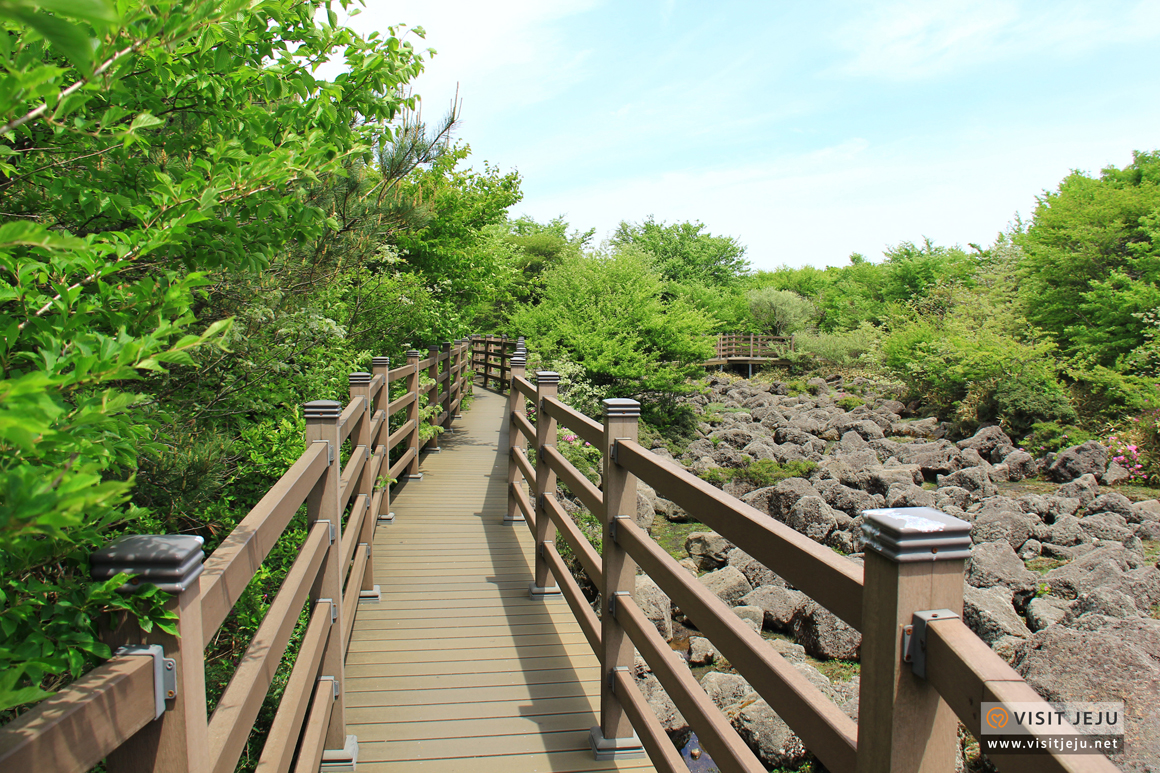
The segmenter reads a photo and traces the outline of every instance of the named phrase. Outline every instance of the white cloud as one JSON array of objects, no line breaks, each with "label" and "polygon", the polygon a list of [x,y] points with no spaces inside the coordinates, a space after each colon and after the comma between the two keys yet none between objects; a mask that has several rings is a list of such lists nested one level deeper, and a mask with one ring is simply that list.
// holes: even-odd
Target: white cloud
[{"label": "white cloud", "polygon": [[1086,3],[1062,0],[1048,4],[1016,0],[942,0],[934,4],[923,0],[907,0],[874,6],[872,10],[857,15],[835,33],[836,42],[851,55],[831,70],[834,74],[904,80],[942,76],[976,66],[990,65],[1045,52],[1075,56],[1108,44],[1124,44],[1157,37],[1160,32],[1160,12],[1155,3]]}]

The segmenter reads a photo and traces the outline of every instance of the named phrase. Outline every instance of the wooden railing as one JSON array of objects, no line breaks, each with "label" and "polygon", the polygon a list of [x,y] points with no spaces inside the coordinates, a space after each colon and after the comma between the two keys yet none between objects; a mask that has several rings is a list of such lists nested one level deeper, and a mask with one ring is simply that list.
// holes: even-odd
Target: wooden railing
[{"label": "wooden railing", "polygon": [[717,335],[715,358],[782,358],[786,353],[795,351],[794,336],[776,336],[745,333],[722,333]]},{"label": "wooden railing", "polygon": [[[429,421],[447,428],[458,411],[467,388],[469,343],[459,340],[422,353],[409,350],[406,364],[392,370],[387,357],[375,357],[371,372],[350,374],[350,402],[318,401],[305,404],[305,452],[202,564],[199,537],[126,537],[93,556],[94,576],[110,576],[122,570],[174,592],[167,606],[177,614],[177,637],[155,630],[146,634],[131,620],[112,620],[105,640],[111,645],[161,645],[150,649],[120,650],[112,659],[0,729],[0,769],[7,771],[86,771],[103,759],[109,773],[152,771],[170,773],[229,773],[235,769],[301,613],[308,607],[309,621],[256,769],[262,773],[317,772],[321,763],[354,765],[358,740],[346,733],[344,662],[358,603],[378,601],[371,546],[377,523],[391,520],[389,479],[419,475],[421,394],[441,408]],[[308,535],[212,714],[207,715],[204,652],[290,521],[305,504]],[[425,371],[435,383],[421,388],[419,374]],[[403,382],[392,399],[391,384]]]},{"label": "wooden railing", "polygon": [[524,339],[510,337],[503,335],[470,335],[472,368],[482,381],[482,386],[502,393],[509,388],[510,374],[510,360],[521,346]]},{"label": "wooden railing", "polygon": [[[961,622],[964,557],[969,554],[969,524],[927,508],[867,512],[865,569],[647,450],[637,442],[638,403],[631,400],[606,400],[603,425],[558,400],[556,373],[539,371],[534,384],[525,377],[523,356],[511,359],[508,521],[525,521],[536,542],[535,579],[528,592],[533,599],[562,593],[602,666],[600,722],[590,738],[597,759],[646,752],[658,770],[682,773],[687,770],[632,678],[635,647],[722,772],[766,770],[632,598],[637,567],[651,577],[829,770],[837,771],[954,771],[957,749],[956,716],[978,737],[982,702],[996,700],[1044,702],[1011,668]],[[859,722],[855,723],[724,603],[663,550],[635,523],[637,478],[738,546],[862,633]],[[1116,769],[1104,756],[1044,755],[990,756],[1000,769],[1112,773]],[[603,452],[602,492],[556,449],[558,424],[576,434]],[[603,522],[603,555],[598,554],[556,500],[560,482]],[[555,546],[557,534],[565,540],[600,595],[601,615],[597,617]],[[922,619],[926,638],[915,644],[925,656],[924,672],[909,665],[913,649],[904,651],[905,634]],[[537,406],[535,424],[527,420],[527,401]]]}]

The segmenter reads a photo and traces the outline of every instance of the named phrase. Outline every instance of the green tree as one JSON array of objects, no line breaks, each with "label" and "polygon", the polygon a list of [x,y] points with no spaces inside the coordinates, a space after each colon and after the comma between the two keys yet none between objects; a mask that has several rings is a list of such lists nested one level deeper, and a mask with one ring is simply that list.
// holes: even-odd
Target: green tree
[{"label": "green tree", "polygon": [[562,262],[546,271],[541,303],[518,306],[511,319],[512,326],[528,338],[529,348],[547,361],[563,356],[581,365],[588,380],[607,391],[608,396],[638,396],[650,394],[660,400],[684,390],[686,380],[702,372],[702,364],[713,348],[707,335],[714,321],[679,298],[665,299],[662,279],[653,268],[650,256],[632,247],[621,247],[588,255],[567,255]]},{"label": "green tree", "polygon": [[[231,272],[261,272],[289,245],[312,242],[335,224],[327,210],[309,202],[309,188],[362,159],[391,132],[386,124],[408,103],[400,88],[422,69],[420,57],[397,30],[365,38],[340,25],[330,3],[277,0],[177,3],[139,0],[36,3],[0,4],[4,36],[0,72],[0,197],[7,220],[0,227],[0,370],[0,673],[0,708],[32,700],[107,651],[95,641],[91,621],[113,593],[86,581],[85,554],[119,525],[141,513],[127,504],[141,452],[161,451],[153,432],[163,419],[142,380],[171,368],[194,367],[196,351],[228,335],[229,319],[203,313],[207,287]],[[340,56],[348,69],[330,82],[313,76],[318,64]],[[156,608],[141,608],[148,625],[156,616]]]},{"label": "green tree", "polygon": [[1046,193],[1039,199],[1030,228],[1016,239],[1025,253],[1020,267],[1021,291],[1028,318],[1050,334],[1066,354],[1077,355],[1098,365],[1113,366],[1146,343],[1144,314],[1160,307],[1160,152],[1135,153],[1131,164],[1121,169],[1109,165],[1097,178],[1076,171],[1064,179],[1056,191]]},{"label": "green tree", "polygon": [[622,221],[610,239],[615,246],[631,245],[652,256],[656,269],[663,280],[676,283],[726,286],[734,283],[748,272],[749,264],[745,257],[745,249],[734,237],[714,236],[706,232],[704,224],[687,222],[664,225],[650,216],[639,225]]},{"label": "green tree", "polygon": [[805,327],[816,317],[816,306],[796,292],[767,287],[750,291],[747,296],[751,314],[761,329],[778,336],[787,336]]}]

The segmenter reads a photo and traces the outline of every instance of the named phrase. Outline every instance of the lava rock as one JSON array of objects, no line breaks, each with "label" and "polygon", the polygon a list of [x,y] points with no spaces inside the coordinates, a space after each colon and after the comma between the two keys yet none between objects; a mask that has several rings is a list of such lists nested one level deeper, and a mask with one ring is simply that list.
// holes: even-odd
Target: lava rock
[{"label": "lava rock", "polygon": [[733,606],[745,595],[752,592],[753,588],[743,574],[731,565],[706,574],[697,579],[729,606]]},{"label": "lava rock", "polygon": [[836,659],[858,660],[861,641],[861,634],[811,599],[795,613],[791,627],[795,640],[802,645],[808,654],[819,659]]},{"label": "lava rock", "polygon": [[1061,482],[1068,482],[1087,474],[1102,476],[1106,469],[1108,460],[1108,449],[1097,441],[1091,440],[1082,444],[1068,448],[1060,452],[1054,460],[1048,471],[1052,479]]}]

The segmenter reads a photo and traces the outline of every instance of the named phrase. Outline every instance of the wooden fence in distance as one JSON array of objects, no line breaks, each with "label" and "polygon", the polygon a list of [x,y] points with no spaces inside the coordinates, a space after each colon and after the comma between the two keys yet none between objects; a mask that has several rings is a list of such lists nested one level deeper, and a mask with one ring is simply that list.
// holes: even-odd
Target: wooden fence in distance
[{"label": "wooden fence in distance", "polygon": [[510,374],[510,359],[523,342],[522,338],[510,337],[502,335],[470,335],[472,368],[482,380],[482,386],[502,392],[509,388]]},{"label": "wooden fence in distance", "polygon": [[795,341],[793,336],[776,336],[747,333],[721,333],[717,335],[715,350],[715,359],[722,360],[767,359],[776,359],[784,357],[786,353],[795,352]]},{"label": "wooden fence in distance", "polygon": [[[203,563],[199,538],[143,536],[118,541],[93,557],[94,573],[126,571],[174,592],[168,606],[178,615],[178,638],[155,630],[147,634],[125,619],[110,625],[107,640],[114,648],[134,644],[0,730],[0,768],[7,771],[84,772],[104,758],[108,772],[231,773],[237,764],[300,615],[307,608],[310,619],[256,769],[262,773],[317,772],[323,762],[334,769],[351,768],[357,757],[357,739],[346,733],[343,663],[358,605],[378,600],[371,544],[377,523],[391,519],[389,479],[420,475],[420,397],[440,408],[428,421],[447,427],[460,408],[468,383],[470,343],[456,340],[426,352],[408,351],[406,364],[391,370],[388,357],[374,357],[372,372],[350,374],[350,402],[318,401],[305,404],[305,452]],[[207,713],[204,650],[303,503],[309,534],[212,715]],[[421,387],[420,373],[427,373],[433,383]],[[403,383],[392,400],[391,385]]]},{"label": "wooden fence in distance", "polygon": [[[606,400],[603,424],[575,411],[557,398],[558,375],[541,370],[533,383],[525,377],[523,356],[511,360],[508,519],[525,521],[536,542],[535,578],[531,598],[562,592],[602,667],[600,722],[590,737],[597,759],[647,752],[657,770],[684,773],[687,769],[633,680],[634,648],[639,651],[718,767],[726,773],[762,773],[765,769],[632,598],[637,567],[653,579],[830,771],[867,773],[955,770],[958,718],[978,737],[983,701],[1019,701],[1050,706],[961,621],[964,557],[970,554],[969,524],[928,508],[869,511],[864,568],[648,451],[637,442],[638,403],[631,400]],[[767,566],[862,634],[859,722],[855,723],[635,523],[638,478]],[[1117,769],[1103,756],[1049,754],[989,756],[1001,770],[1111,773]],[[604,457],[601,491],[571,464],[556,446],[558,424],[600,449]],[[560,482],[603,522],[603,555],[597,553],[556,499]],[[557,534],[565,540],[599,593],[602,615],[595,614],[556,548]],[[537,407],[535,425],[526,417],[529,400]]]}]

